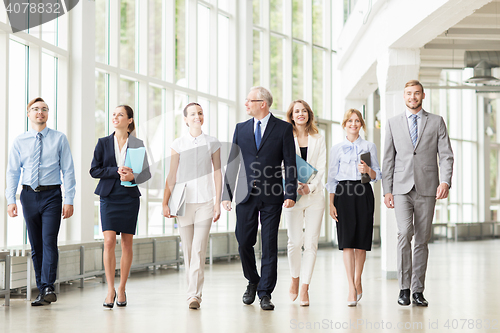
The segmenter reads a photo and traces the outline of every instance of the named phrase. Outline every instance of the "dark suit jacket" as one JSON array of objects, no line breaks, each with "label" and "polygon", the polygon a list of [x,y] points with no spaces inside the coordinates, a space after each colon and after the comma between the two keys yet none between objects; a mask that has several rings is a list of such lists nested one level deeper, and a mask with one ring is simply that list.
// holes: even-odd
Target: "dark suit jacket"
[{"label": "dark suit jacket", "polygon": [[[100,196],[108,196],[114,186],[115,182],[120,181],[120,177],[118,173],[118,167],[116,163],[114,144],[114,131],[111,135],[99,139],[94,151],[93,159],[91,164],[90,175],[94,178],[101,178],[94,193]],[[143,165],[142,173],[134,173],[134,179],[132,183],[140,184],[151,178],[147,156],[145,154]],[[129,135],[127,148],[135,148],[144,147],[142,140]],[[137,186],[127,187],[126,188],[131,197],[139,197],[141,194]]]},{"label": "dark suit jacket", "polygon": [[[236,204],[245,203],[248,199],[253,188],[255,195],[259,196],[265,203],[280,204],[286,199],[296,200],[297,190],[296,164],[295,149],[292,125],[271,115],[258,150],[255,143],[254,130],[254,119],[237,124],[234,133],[233,142],[228,161],[225,177],[225,184],[223,190],[223,200],[230,200],[235,199]],[[284,162],[286,194],[283,189],[283,183],[282,162]],[[235,185],[237,176],[238,180],[235,192]]]}]

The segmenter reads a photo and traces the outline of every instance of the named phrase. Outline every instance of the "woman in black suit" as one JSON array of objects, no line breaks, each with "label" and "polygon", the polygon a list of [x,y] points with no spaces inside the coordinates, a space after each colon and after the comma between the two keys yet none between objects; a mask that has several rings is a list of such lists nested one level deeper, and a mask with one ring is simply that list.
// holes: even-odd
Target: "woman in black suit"
[{"label": "woman in black suit", "polygon": [[[146,154],[143,163],[142,173],[134,173],[131,168],[124,166],[127,148],[135,148],[144,147],[143,142],[130,134],[135,128],[132,108],[126,105],[120,105],[113,111],[111,120],[115,131],[111,135],[99,139],[95,149],[90,171],[91,176],[100,180],[95,192],[100,198],[100,207],[101,221],[104,238],[104,248],[103,259],[108,286],[108,292],[103,307],[113,308],[115,299],[118,306],[127,306],[125,288],[133,258],[132,245],[137,223],[140,201],[139,202],[140,192],[136,185],[144,182],[151,178]],[[118,290],[114,290],[114,281],[116,262],[115,250],[116,236],[121,234],[122,255],[120,262],[121,277]],[[127,181],[132,184],[124,187],[121,181]]]}]

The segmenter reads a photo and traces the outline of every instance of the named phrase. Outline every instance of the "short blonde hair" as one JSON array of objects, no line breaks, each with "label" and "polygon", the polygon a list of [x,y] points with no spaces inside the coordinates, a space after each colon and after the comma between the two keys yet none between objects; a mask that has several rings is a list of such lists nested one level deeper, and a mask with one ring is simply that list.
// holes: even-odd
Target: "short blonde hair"
[{"label": "short blonde hair", "polygon": [[366,132],[366,125],[362,115],[360,111],[356,109],[350,109],[345,113],[344,118],[342,124],[342,128],[344,128],[345,129],[347,121],[350,119],[353,114],[356,114],[358,117],[360,121],[362,127]]},{"label": "short blonde hair", "polygon": [[422,93],[424,93],[424,89],[422,84],[417,80],[411,80],[406,83],[404,88],[406,88],[412,86],[420,86],[421,88]]}]

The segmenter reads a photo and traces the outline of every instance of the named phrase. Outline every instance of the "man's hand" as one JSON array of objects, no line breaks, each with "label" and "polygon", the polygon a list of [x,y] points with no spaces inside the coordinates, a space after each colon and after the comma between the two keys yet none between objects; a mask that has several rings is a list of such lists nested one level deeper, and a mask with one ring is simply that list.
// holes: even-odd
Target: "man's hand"
[{"label": "man's hand", "polygon": [[73,214],[74,209],[73,206],[73,205],[64,204],[63,206],[63,210],[62,215],[64,220],[65,219],[70,218]]},{"label": "man's hand", "polygon": [[17,211],[17,205],[15,204],[9,204],[8,207],[8,215],[11,217],[16,217],[18,216]]},{"label": "man's hand", "polygon": [[448,184],[444,183],[442,183],[438,186],[436,194],[436,199],[444,199],[448,197],[449,192],[449,188]]},{"label": "man's hand", "polygon": [[393,193],[386,193],[384,197],[384,202],[387,208],[392,209],[394,208],[394,198],[392,194]]},{"label": "man's hand", "polygon": [[284,203],[283,207],[287,208],[291,208],[294,207],[295,203],[296,202],[290,199],[286,199],[284,202]]},{"label": "man's hand", "polygon": [[231,201],[227,200],[223,201],[222,202],[222,207],[227,211],[231,211],[232,207],[231,209]]}]

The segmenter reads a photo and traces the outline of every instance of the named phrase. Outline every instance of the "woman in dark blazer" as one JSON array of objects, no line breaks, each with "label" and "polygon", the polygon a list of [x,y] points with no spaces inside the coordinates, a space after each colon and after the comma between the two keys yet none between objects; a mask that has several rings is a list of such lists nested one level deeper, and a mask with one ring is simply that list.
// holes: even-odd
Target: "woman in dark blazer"
[{"label": "woman in dark blazer", "polygon": [[[137,223],[140,202],[139,198],[141,194],[136,185],[144,182],[151,178],[146,154],[143,163],[142,173],[134,173],[131,168],[124,166],[127,148],[135,148],[144,147],[143,141],[129,134],[135,130],[132,108],[126,105],[120,105],[113,112],[111,120],[115,130],[111,135],[99,139],[95,149],[90,171],[91,176],[100,180],[95,192],[100,198],[100,209],[101,221],[104,238],[104,248],[103,259],[108,286],[108,292],[103,307],[113,308],[115,299],[118,306],[127,306],[125,288],[133,258],[132,245]],[[116,236],[121,234],[122,255],[120,262],[120,283],[117,292],[114,288],[114,281],[116,262],[115,250]],[[130,186],[121,185],[122,180],[130,182]]]}]

